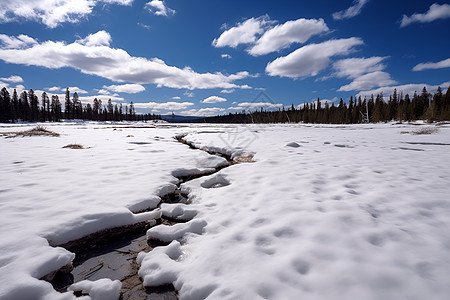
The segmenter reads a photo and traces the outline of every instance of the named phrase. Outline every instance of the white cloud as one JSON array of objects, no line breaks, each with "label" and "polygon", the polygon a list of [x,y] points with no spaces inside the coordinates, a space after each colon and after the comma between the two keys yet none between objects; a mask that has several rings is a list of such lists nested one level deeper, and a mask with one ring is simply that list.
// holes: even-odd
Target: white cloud
[{"label": "white cloud", "polygon": [[139,22],[136,24],[148,30],[152,29],[151,28],[151,26],[140,22]]},{"label": "white cloud", "polygon": [[218,38],[213,40],[212,45],[217,48],[229,46],[234,48],[241,44],[247,44],[254,43],[259,35],[263,33],[265,26],[271,23],[268,16],[266,15],[256,18],[251,18],[223,32]]},{"label": "white cloud", "polygon": [[222,93],[229,94],[234,92],[236,90],[232,89],[223,89],[225,90],[221,90],[220,93]]},{"label": "white cloud", "polygon": [[295,78],[299,78],[312,76],[316,76],[319,72],[327,67],[330,63],[330,58],[337,55],[346,55],[352,52],[355,46],[363,44],[363,41],[359,38],[351,37],[353,38],[331,40],[317,44],[312,44],[304,46],[298,49],[286,56],[277,58],[266,66],[266,72],[271,76],[275,76]]},{"label": "white cloud", "polygon": [[1,78],[0,79],[1,80],[14,83],[18,83],[23,82],[23,80],[21,76],[16,75],[12,75],[6,78],[5,77]]},{"label": "white cloud", "polygon": [[374,87],[381,86],[387,86],[398,83],[396,81],[391,79],[390,74],[382,71],[376,71],[369,73],[365,74],[358,77],[350,83],[339,88],[338,91],[368,90]]},{"label": "white cloud", "polygon": [[[337,97],[335,97],[330,100],[331,99],[319,99],[322,107],[324,107],[326,103],[331,104],[339,100]],[[315,99],[308,102],[299,104],[296,107],[296,109],[301,109],[305,107],[305,104],[309,104],[312,103],[316,105],[316,106],[318,105],[318,101],[319,100]]]},{"label": "white cloud", "polygon": [[[85,104],[90,103],[92,104],[94,99],[96,98],[100,100],[102,100],[102,104],[105,105],[110,98],[114,104],[119,102],[123,102],[126,100],[122,97],[121,97],[117,94],[107,94],[99,93],[99,94],[87,96],[80,96],[79,98],[81,102]],[[58,97],[61,99],[59,100],[63,99],[64,101],[64,95]]]},{"label": "white cloud", "polygon": [[[269,102],[242,102],[238,104],[236,108],[232,108],[235,109],[241,109],[248,110],[264,108],[269,109],[279,108],[283,107],[283,105]],[[232,109],[231,107],[228,109]]]},{"label": "white cloud", "polygon": [[450,66],[450,58],[434,63],[433,62],[421,63],[420,63],[413,68],[413,71],[421,71],[423,70],[434,69],[449,68]]},{"label": "white cloud", "polygon": [[394,80],[392,80],[390,74],[382,71],[386,68],[386,65],[382,63],[387,57],[371,57],[369,58],[354,58],[344,59],[337,61],[333,64],[333,67],[336,71],[335,76],[340,77],[345,77],[353,80],[352,82],[339,88],[338,91],[367,90],[379,86],[385,86],[398,83]]},{"label": "white cloud", "polygon": [[[213,73],[197,73],[189,67],[179,68],[167,65],[163,60],[156,58],[151,59],[130,56],[127,52],[121,49],[112,48],[106,45],[90,45],[82,44],[78,41],[70,44],[60,41],[47,41],[30,45],[25,48],[21,46],[11,48],[7,46],[0,47],[0,59],[8,63],[38,66],[53,69],[68,67],[76,69],[86,74],[95,75],[117,82],[129,82],[141,84],[155,84],[159,87],[165,87],[182,89],[207,89],[220,88],[224,89],[241,88],[250,88],[246,85],[241,86],[234,83],[234,81],[252,76],[247,72],[239,72],[235,74],[226,75],[219,72]],[[98,36],[94,34],[89,39],[82,39],[95,44],[105,42],[105,39],[90,39]]]},{"label": "white cloud", "polygon": [[221,97],[215,96],[211,96],[201,101],[201,103],[214,103],[225,102],[228,100],[226,99]]},{"label": "white cloud", "polygon": [[333,63],[333,67],[336,71],[335,75],[338,77],[356,78],[366,73],[372,72],[379,71],[383,70],[386,66],[384,64],[380,63],[389,57],[371,57],[369,58],[351,58],[339,60]]},{"label": "white cloud", "polygon": [[278,25],[266,31],[261,38],[256,41],[255,45],[248,50],[248,53],[254,56],[263,55],[289,47],[292,43],[304,43],[311,37],[318,34],[329,31],[329,30],[323,19],[306,19],[302,18],[294,21],[288,21],[283,24]]},{"label": "white cloud", "polygon": [[0,41],[5,49],[20,49],[24,48],[37,44],[36,40],[26,35],[22,34],[16,37],[3,34],[0,34]]},{"label": "white cloud", "polygon": [[416,22],[423,23],[428,23],[440,19],[450,18],[450,4],[444,4],[440,5],[436,3],[432,4],[427,12],[422,14],[420,13],[415,13],[410,17],[403,15],[401,22],[400,27],[404,27],[411,24]]},{"label": "white cloud", "polygon": [[188,116],[212,116],[216,115],[221,112],[225,111],[225,109],[224,108],[220,108],[214,107],[212,108],[192,109],[184,111],[181,112],[181,114]]},{"label": "white cloud", "polygon": [[96,46],[109,46],[111,41],[111,37],[109,33],[103,30],[101,31],[96,32],[98,33],[91,34],[89,35],[83,39],[78,40],[75,42],[89,47]]},{"label": "white cloud", "polygon": [[156,110],[182,110],[194,105],[194,103],[190,102],[166,102],[162,103],[152,102],[148,102],[146,103],[134,103],[134,107],[137,108],[142,108]]},{"label": "white cloud", "polygon": [[333,19],[337,20],[348,19],[356,16],[360,14],[361,11],[365,4],[366,4],[370,1],[368,0],[354,0],[353,5],[348,8],[348,9],[333,13],[333,15],[332,13]]},{"label": "white cloud", "polygon": [[158,0],[153,0],[151,1],[146,3],[144,7],[152,13],[156,15],[164,16],[168,17],[167,16],[175,14],[175,10],[168,8],[164,1]]},{"label": "white cloud", "polygon": [[190,98],[194,97],[194,93],[189,91],[187,91],[183,93],[183,95],[189,97]]},{"label": "white cloud", "polygon": [[174,100],[179,100],[182,98],[178,96],[175,96],[171,98]]},{"label": "white cloud", "polygon": [[227,54],[221,54],[221,57],[227,59],[231,59],[232,58],[231,55]]},{"label": "white cloud", "polygon": [[13,1],[2,1],[0,8],[0,23],[7,22],[13,22],[21,20],[36,21],[44,24],[50,28],[55,28],[60,24],[65,22],[74,23],[78,22],[92,13],[93,8],[98,4],[102,3],[124,5],[130,5],[134,0],[60,0],[56,1],[42,0],[15,0]]},{"label": "white cloud", "polygon": [[[88,93],[87,91],[82,89],[78,87],[68,87],[68,88],[70,92],[70,93],[74,93],[76,92],[78,94],[83,94]],[[62,88],[61,91],[65,92],[66,90],[66,88]]]},{"label": "white cloud", "polygon": [[120,93],[133,93],[131,94],[139,93],[145,90],[145,89],[146,88],[139,84],[125,84],[121,85],[117,85],[103,86],[103,89],[107,89],[106,90],[115,92]]},{"label": "white cloud", "polygon": [[357,94],[357,97],[361,96],[362,98],[366,97],[370,97],[371,95],[375,96],[383,92],[384,97],[389,97],[393,92],[395,88],[398,94],[403,93],[403,95],[409,94],[411,99],[415,91],[420,94],[423,88],[426,87],[427,91],[433,93],[436,91],[439,86],[445,91],[446,87],[450,86],[450,80],[449,82],[445,82],[439,85],[421,84],[408,84],[392,86],[385,86],[370,90],[362,91]]},{"label": "white cloud", "polygon": [[62,89],[62,88],[58,86],[54,86],[46,89],[49,90],[47,91],[54,92],[61,91]]}]

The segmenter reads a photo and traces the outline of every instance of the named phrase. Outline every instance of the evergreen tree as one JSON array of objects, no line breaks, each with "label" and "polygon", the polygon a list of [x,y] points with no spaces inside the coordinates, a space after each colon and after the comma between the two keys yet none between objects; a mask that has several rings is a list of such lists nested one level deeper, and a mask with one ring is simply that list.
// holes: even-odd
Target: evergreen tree
[{"label": "evergreen tree", "polygon": [[67,119],[71,119],[73,115],[73,108],[72,103],[70,99],[70,93],[69,88],[66,88],[65,97],[65,104],[64,102],[65,108],[64,107],[65,118]]}]

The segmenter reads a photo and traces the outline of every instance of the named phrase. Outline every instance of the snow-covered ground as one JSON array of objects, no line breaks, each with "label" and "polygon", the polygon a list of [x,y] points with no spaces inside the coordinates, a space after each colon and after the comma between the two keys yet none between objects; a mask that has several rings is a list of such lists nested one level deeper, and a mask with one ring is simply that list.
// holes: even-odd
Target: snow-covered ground
[{"label": "snow-covered ground", "polygon": [[[150,287],[172,282],[182,299],[450,299],[450,125],[438,126],[439,130],[431,134],[417,135],[413,133],[430,125],[380,124],[337,126],[292,124],[288,125],[194,125],[179,127],[133,128],[89,123],[76,125],[58,124],[45,126],[63,135],[55,137],[0,138],[0,299],[73,299],[73,294],[55,292],[49,283],[37,279],[71,262],[73,255],[63,248],[53,248],[48,244],[60,244],[105,228],[130,224],[158,217],[159,212],[133,213],[156,205],[161,195],[175,189],[176,175],[198,173],[224,163],[223,159],[190,148],[174,140],[173,135],[187,134],[184,139],[197,147],[248,158],[253,155],[253,162],[233,165],[215,174],[190,181],[181,186],[195,202],[187,206],[180,204],[161,206],[162,213],[169,216],[194,217],[191,221],[173,226],[159,225],[148,230],[148,237],[174,242],[137,256],[141,267],[139,273],[145,285]],[[84,288],[95,299],[107,298],[118,292],[118,283],[107,280],[77,283],[73,288]],[[74,142],[90,148],[77,150],[61,148]],[[0,132],[30,129],[2,125]]]}]

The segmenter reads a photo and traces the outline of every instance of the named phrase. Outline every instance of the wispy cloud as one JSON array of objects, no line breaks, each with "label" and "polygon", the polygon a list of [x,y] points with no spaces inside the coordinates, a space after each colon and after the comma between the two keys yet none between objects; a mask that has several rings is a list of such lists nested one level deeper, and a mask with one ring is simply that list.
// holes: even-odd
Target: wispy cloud
[{"label": "wispy cloud", "polygon": [[139,84],[125,84],[121,85],[117,85],[103,86],[103,88],[109,91],[120,93],[133,93],[131,94],[139,93],[145,91],[145,87]]},{"label": "wispy cloud", "polygon": [[386,72],[380,71],[377,71],[369,73],[360,76],[356,78],[350,83],[339,88],[338,91],[354,91],[367,90],[379,86],[387,86],[392,85],[397,83],[397,81],[391,79],[390,74]]},{"label": "wispy cloud", "polygon": [[140,22],[138,22],[137,25],[142,27],[146,29],[146,30],[150,30],[151,28],[151,26]]},{"label": "wispy cloud", "polygon": [[227,99],[217,96],[211,96],[201,101],[201,103],[213,103],[226,102],[227,100]]},{"label": "wispy cloud", "polygon": [[182,110],[194,105],[194,103],[190,102],[164,102],[160,103],[156,102],[148,102],[144,103],[136,103],[134,104],[135,108],[142,108],[156,110],[169,110],[167,111],[176,110]]},{"label": "wispy cloud", "polygon": [[348,8],[348,9],[333,13],[332,15],[334,20],[339,20],[348,19],[356,16],[360,14],[362,10],[362,8],[370,1],[368,0],[354,0],[353,5]]},{"label": "wispy cloud", "polygon": [[182,111],[181,114],[189,116],[211,116],[216,115],[221,112],[225,111],[225,109],[223,108],[212,107],[212,108],[191,109],[190,110]]},{"label": "wispy cloud", "polygon": [[231,55],[227,54],[221,54],[221,57],[226,59],[230,59],[233,57]]},{"label": "wispy cloud", "polygon": [[264,32],[266,26],[271,23],[270,18],[266,15],[256,18],[251,18],[241,23],[238,23],[236,26],[224,31],[218,38],[213,40],[212,45],[217,48],[229,46],[235,48],[239,45],[244,44],[250,44],[255,42],[258,36]]},{"label": "wispy cloud", "polygon": [[430,6],[429,10],[425,13],[415,13],[409,17],[404,14],[401,22],[400,27],[404,27],[413,23],[419,22],[420,23],[428,23],[440,19],[450,18],[450,4],[444,4],[440,5],[436,3]]},{"label": "wispy cloud", "polygon": [[389,57],[371,57],[369,58],[350,58],[337,61],[333,64],[333,67],[336,71],[334,76],[352,79],[354,80],[350,83],[340,87],[337,91],[367,90],[379,86],[384,86],[398,83],[394,80],[392,80],[390,74],[383,71],[386,67],[382,62]]},{"label": "wispy cloud", "polygon": [[0,80],[1,80],[14,83],[19,83],[23,82],[23,78],[21,76],[15,75],[10,75],[12,76],[0,78]]},{"label": "wispy cloud", "polygon": [[[235,81],[253,76],[244,71],[228,75],[219,72],[213,73],[198,73],[189,67],[180,68],[167,65],[163,60],[156,58],[150,59],[132,56],[122,49],[112,48],[108,45],[111,40],[109,33],[101,31],[69,44],[63,41],[48,41],[37,43],[29,43],[25,46],[21,44],[14,46],[0,36],[0,59],[8,63],[17,64],[39,66],[51,69],[57,69],[67,67],[76,69],[86,74],[95,75],[117,82],[129,82],[139,84],[155,84],[159,87],[165,87],[182,89],[208,89],[219,88],[223,89],[242,88],[250,88],[246,85],[236,85]],[[16,38],[10,36],[8,40]]]},{"label": "wispy cloud", "polygon": [[167,6],[164,1],[158,0],[153,0],[151,1],[146,3],[144,7],[153,14],[163,16],[169,16],[175,14],[175,10],[172,9],[168,7]]},{"label": "wispy cloud", "polygon": [[398,93],[403,93],[403,95],[409,94],[412,98],[414,92],[420,93],[425,86],[428,92],[435,92],[439,86],[440,86],[445,93],[446,87],[450,86],[450,81],[437,85],[432,85],[423,83],[419,84],[413,84],[415,83],[399,85],[385,86],[370,90],[362,91],[357,94],[358,98],[360,95],[363,99],[365,97],[369,97],[372,95],[377,95],[383,93],[384,97],[389,97],[393,92],[395,88]]},{"label": "wispy cloud", "polygon": [[413,71],[420,71],[424,70],[433,69],[450,68],[450,58],[434,63],[433,62],[421,63],[417,64],[413,69]]},{"label": "wispy cloud", "polygon": [[362,45],[363,41],[359,38],[351,37],[353,38],[331,40],[317,44],[309,44],[298,49],[286,56],[277,58],[266,66],[266,73],[272,76],[276,76],[294,78],[301,78],[315,76],[322,70],[326,68],[330,63],[330,58],[337,55],[346,55],[352,52],[355,46]]},{"label": "wispy cloud", "polygon": [[288,47],[294,43],[303,43],[310,39],[312,36],[329,31],[329,30],[323,19],[306,19],[302,18],[294,21],[288,21],[283,24],[280,24],[266,31],[247,52],[254,56],[264,55],[273,52],[279,51]]},{"label": "wispy cloud", "polygon": [[50,28],[54,28],[63,23],[76,23],[83,19],[92,13],[93,8],[97,5],[102,3],[122,5],[131,5],[134,0],[61,0],[57,1],[37,0],[15,0],[13,1],[2,1],[0,8],[0,22],[14,22],[22,20],[35,21],[44,24]]}]

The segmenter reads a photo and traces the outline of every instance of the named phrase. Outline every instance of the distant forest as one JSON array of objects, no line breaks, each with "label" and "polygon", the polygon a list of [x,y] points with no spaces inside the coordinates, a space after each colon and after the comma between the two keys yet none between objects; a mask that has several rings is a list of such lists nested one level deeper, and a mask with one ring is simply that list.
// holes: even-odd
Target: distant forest
[{"label": "distant forest", "polygon": [[[273,123],[296,122],[346,124],[370,122],[427,120],[431,122],[436,121],[450,121],[450,88],[443,94],[440,86],[434,94],[429,93],[424,86],[420,95],[415,92],[411,99],[409,94],[404,95],[394,90],[388,101],[384,100],[383,94],[364,99],[351,97],[347,104],[341,98],[338,105],[317,99],[314,103],[304,103],[300,108],[293,105],[288,108],[283,108],[276,111],[267,111],[262,108],[251,112],[245,111],[210,117],[193,119],[188,122],[227,123]],[[110,98],[105,106],[100,99],[95,98],[92,105],[88,104],[83,106],[76,92],[70,98],[70,90],[66,89],[64,104],[65,109],[63,112],[61,103],[57,95],[49,96],[43,91],[40,102],[33,90],[22,92],[19,97],[15,89],[12,95],[4,87],[0,92],[0,122],[28,121],[33,122],[58,121],[62,119],[78,119],[98,121],[144,121],[161,119],[161,115],[149,114],[136,114],[132,101],[129,106],[113,105]]]},{"label": "distant forest", "polygon": [[431,122],[438,121],[450,120],[450,87],[444,95],[440,86],[435,94],[431,94],[424,87],[420,95],[415,92],[411,99],[409,94],[404,95],[395,89],[387,102],[384,99],[383,94],[364,99],[351,97],[347,104],[341,98],[338,105],[327,103],[329,102],[322,103],[319,98],[313,103],[305,103],[300,107],[296,107],[292,104],[290,108],[283,108],[276,111],[267,111],[262,108],[253,112],[245,112],[209,117],[194,120],[191,122],[224,123],[275,123],[294,122],[317,123],[340,124],[346,124],[370,122],[383,122],[395,120],[400,121],[427,120]]},{"label": "distant forest", "polygon": [[133,102],[123,107],[122,103],[118,105],[112,103],[110,98],[105,106],[100,99],[95,98],[92,105],[89,103],[83,106],[76,91],[71,98],[69,89],[66,89],[64,103],[64,112],[62,109],[62,105],[58,95],[49,96],[46,92],[42,93],[40,100],[33,90],[23,91],[19,96],[14,88],[12,96],[5,87],[0,90],[0,122],[4,123],[9,122],[23,121],[36,122],[44,122],[48,121],[55,122],[64,119],[77,119],[99,121],[140,121],[157,120],[161,119],[161,115],[149,114],[136,114]]}]

